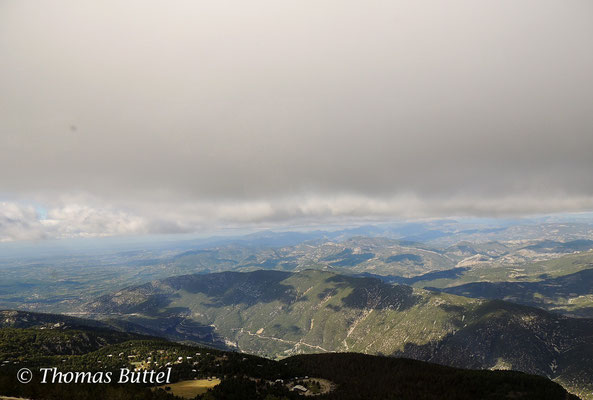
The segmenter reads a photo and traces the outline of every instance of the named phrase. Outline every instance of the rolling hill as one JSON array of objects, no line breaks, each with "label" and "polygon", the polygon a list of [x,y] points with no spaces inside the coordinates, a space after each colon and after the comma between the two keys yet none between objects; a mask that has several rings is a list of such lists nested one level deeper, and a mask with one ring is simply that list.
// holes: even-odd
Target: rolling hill
[{"label": "rolling hill", "polygon": [[533,282],[477,282],[441,289],[444,292],[469,297],[491,299],[502,299],[522,304],[534,306],[551,311],[560,312],[569,316],[593,318],[593,269],[587,269],[575,273],[553,278],[548,278]]},{"label": "rolling hill", "polygon": [[[110,372],[117,376],[119,368],[159,371],[171,370],[171,382],[191,382],[195,379],[219,378],[221,382],[208,392],[197,395],[196,399],[209,400],[249,399],[254,400],[294,400],[307,397],[292,389],[298,384],[307,388],[308,394],[320,399],[352,400],[357,399],[379,400],[386,399],[476,399],[578,400],[577,396],[569,394],[559,385],[545,378],[514,371],[481,371],[447,367],[436,364],[402,358],[372,356],[353,353],[337,353],[294,356],[278,361],[235,352],[226,352],[209,348],[191,346],[159,340],[136,339],[112,344],[105,343],[96,349],[89,349],[73,355],[56,354],[52,349],[39,348],[37,352],[0,364],[0,397],[5,395],[41,399],[151,399],[174,400],[174,396],[165,390],[157,389],[146,383],[130,384],[105,383],[99,384],[72,383],[68,384],[41,383],[38,373],[30,384],[17,383],[16,371],[24,366],[34,371],[40,366],[57,365],[60,371],[90,371],[95,375]],[[14,347],[35,348],[38,340],[34,335],[40,328],[25,328],[0,328],[0,335],[9,332],[0,342],[0,354],[6,354]],[[49,336],[54,335],[57,341],[64,334],[82,341],[88,333],[100,328],[87,327],[87,332],[63,327],[44,330]],[[59,315],[46,317],[59,325]]]},{"label": "rolling hill", "polygon": [[48,356],[55,355],[65,355],[84,354],[98,349],[106,345],[135,340],[146,339],[151,337],[131,332],[127,332],[120,329],[115,331],[115,326],[97,321],[82,319],[63,315],[35,313],[11,310],[1,310],[0,315],[0,360],[24,360],[31,357],[37,357],[41,354]]},{"label": "rolling hill", "polygon": [[454,366],[487,369],[513,369],[545,376],[557,381],[576,394],[592,393],[593,364],[590,350],[593,346],[593,320],[572,319],[534,308],[504,302],[473,299],[404,286],[386,284],[377,279],[345,276],[317,270],[309,270],[298,273],[260,270],[248,273],[230,272],[174,277],[122,290],[88,303],[85,310],[93,317],[108,316],[142,326],[174,340],[190,340],[280,359],[299,353],[354,352],[400,356]]}]

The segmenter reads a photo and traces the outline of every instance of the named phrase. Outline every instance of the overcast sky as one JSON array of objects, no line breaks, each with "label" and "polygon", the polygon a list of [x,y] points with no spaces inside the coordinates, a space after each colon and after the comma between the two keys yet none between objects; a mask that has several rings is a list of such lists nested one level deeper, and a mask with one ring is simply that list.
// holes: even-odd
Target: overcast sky
[{"label": "overcast sky", "polygon": [[218,226],[261,226],[342,221],[351,218],[406,218],[461,215],[500,216],[592,210],[593,202],[593,4],[590,0],[404,1],[294,0],[247,1],[83,0],[0,0],[0,241],[57,237],[186,232]]}]

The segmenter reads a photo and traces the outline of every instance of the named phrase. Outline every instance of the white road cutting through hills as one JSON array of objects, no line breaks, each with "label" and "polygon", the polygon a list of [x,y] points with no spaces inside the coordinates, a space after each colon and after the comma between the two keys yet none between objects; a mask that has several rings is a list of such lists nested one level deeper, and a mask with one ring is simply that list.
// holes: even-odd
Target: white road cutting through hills
[{"label": "white road cutting through hills", "polygon": [[312,345],[302,341],[297,342],[273,337],[261,335],[256,333],[253,333],[249,331],[242,328],[241,328],[239,332],[242,333],[247,333],[248,335],[257,337],[263,339],[272,340],[293,345],[295,346],[300,345],[302,345],[308,347],[313,348],[326,352],[330,352],[330,351],[321,347],[316,345]]}]

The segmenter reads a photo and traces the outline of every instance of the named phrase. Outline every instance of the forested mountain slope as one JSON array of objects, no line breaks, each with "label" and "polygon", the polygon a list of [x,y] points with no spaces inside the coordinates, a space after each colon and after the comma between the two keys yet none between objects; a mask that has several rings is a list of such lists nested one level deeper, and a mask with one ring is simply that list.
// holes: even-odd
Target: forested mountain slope
[{"label": "forested mountain slope", "polygon": [[176,340],[192,340],[276,358],[281,358],[300,353],[351,352],[405,356],[449,365],[488,369],[514,369],[546,376],[557,380],[574,391],[590,391],[592,386],[593,364],[590,350],[593,346],[593,320],[572,319],[534,308],[504,302],[472,299],[398,285],[389,285],[377,279],[349,277],[321,271],[308,270],[300,273],[274,271],[232,272],[174,277],[130,288],[105,296],[87,305],[88,312],[95,317],[106,316],[126,320]]}]

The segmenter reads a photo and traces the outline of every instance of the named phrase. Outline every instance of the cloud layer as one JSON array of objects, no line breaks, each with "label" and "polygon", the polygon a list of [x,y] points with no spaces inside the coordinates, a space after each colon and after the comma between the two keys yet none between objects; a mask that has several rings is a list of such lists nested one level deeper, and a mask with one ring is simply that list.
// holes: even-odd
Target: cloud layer
[{"label": "cloud layer", "polygon": [[[471,0],[437,1],[262,1],[86,1],[9,1],[0,4],[0,89],[5,95],[0,97],[0,198],[0,237],[13,238],[189,231],[218,224],[276,223],[327,219],[455,215],[491,215],[588,210],[593,204],[593,79],[593,6],[590,1],[504,0],[481,5]],[[47,218],[36,215],[27,202],[37,201],[48,208]],[[71,200],[82,192],[84,199]]]},{"label": "cloud layer", "polygon": [[257,228],[262,226],[276,228],[306,225],[310,227],[357,222],[365,223],[389,220],[395,217],[402,219],[414,219],[436,217],[490,216],[515,217],[538,214],[576,212],[593,208],[593,200],[589,197],[563,197],[538,199],[518,196],[492,199],[472,198],[422,199],[412,195],[384,198],[344,195],[330,197],[310,196],[262,201],[246,201],[167,203],[156,204],[152,202],[140,203],[135,202],[130,207],[109,205],[90,198],[68,199],[48,209],[43,215],[34,207],[17,202],[0,202],[0,242],[19,240],[31,240],[133,235],[187,233],[197,232],[210,233],[218,229]]}]

